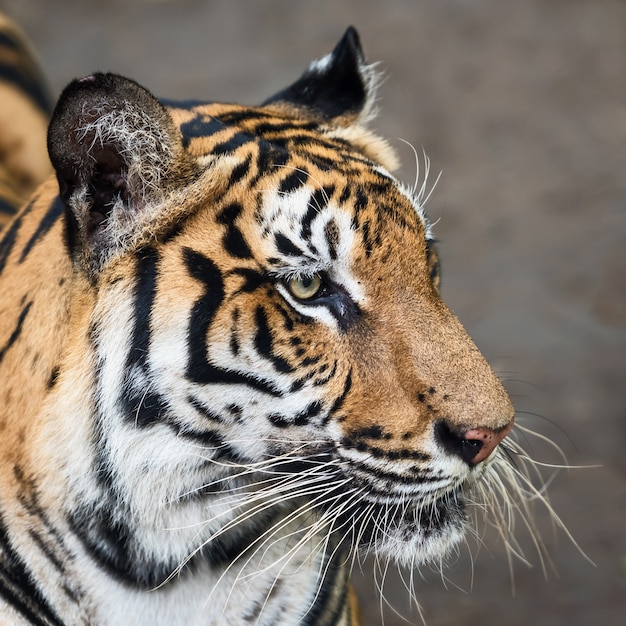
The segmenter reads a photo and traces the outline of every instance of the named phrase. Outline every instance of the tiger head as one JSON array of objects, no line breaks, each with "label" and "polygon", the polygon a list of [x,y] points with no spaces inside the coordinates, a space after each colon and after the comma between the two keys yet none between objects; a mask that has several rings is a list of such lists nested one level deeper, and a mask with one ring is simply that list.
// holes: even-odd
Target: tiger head
[{"label": "tiger head", "polygon": [[[433,235],[419,196],[391,175],[396,160],[388,144],[364,127],[372,113],[376,81],[372,67],[365,64],[356,32],[350,28],[331,54],[311,64],[299,80],[258,107],[213,103],[160,102],[133,81],[111,74],[96,74],[71,83],[60,98],[49,129],[48,146],[60,188],[70,289],[67,338],[47,409],[48,415],[73,415],[72,422],[45,435],[48,447],[82,430],[90,443],[91,479],[78,481],[70,478],[84,471],[84,454],[60,460],[68,479],[71,524],[103,559],[133,575],[134,562],[157,560],[156,528],[193,527],[171,550],[172,568],[191,550],[211,499],[230,490],[239,496],[225,520],[254,519],[253,503],[265,498],[258,520],[283,506],[318,517],[315,528],[338,535],[354,549],[363,548],[416,564],[441,555],[460,540],[465,523],[464,493],[488,468],[495,449],[513,425],[513,408],[501,383],[439,294],[438,260]],[[102,527],[124,527],[124,555]],[[206,524],[214,533],[218,520]]]}]

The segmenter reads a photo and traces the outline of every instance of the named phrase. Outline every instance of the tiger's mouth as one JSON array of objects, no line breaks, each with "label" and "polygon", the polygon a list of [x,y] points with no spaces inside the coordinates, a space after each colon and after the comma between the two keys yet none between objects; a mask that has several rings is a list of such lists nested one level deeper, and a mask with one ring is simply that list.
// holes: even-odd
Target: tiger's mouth
[{"label": "tiger's mouth", "polygon": [[400,564],[415,566],[433,559],[439,560],[463,539],[467,525],[466,506],[466,493],[474,482],[470,477],[462,480],[443,479],[438,473],[425,470],[421,480],[403,475],[387,473],[381,482],[381,473],[344,459],[339,460],[328,449],[318,450],[313,454],[295,463],[280,464],[281,471],[292,475],[297,474],[317,483],[311,503],[321,516],[320,528],[335,535],[350,551],[388,556]]},{"label": "tiger's mouth", "polygon": [[415,566],[433,559],[439,560],[463,539],[467,525],[466,506],[466,493],[474,481],[448,482],[444,485],[435,482],[411,483],[401,476],[392,485],[388,479],[384,489],[374,480],[366,480],[361,473],[355,474],[345,467],[338,471],[346,477],[346,484],[334,498],[331,494],[321,506],[326,517],[337,516],[333,524],[351,545],[350,547],[364,554],[373,554],[390,556],[400,564]]},{"label": "tiger's mouth", "polygon": [[390,556],[403,565],[417,565],[433,558],[439,559],[463,538],[467,522],[465,497],[463,487],[458,487],[435,497],[425,498],[410,495],[383,498],[370,494],[364,494],[347,510],[342,514],[345,523],[350,525],[349,539],[353,547],[365,554],[375,553]]}]

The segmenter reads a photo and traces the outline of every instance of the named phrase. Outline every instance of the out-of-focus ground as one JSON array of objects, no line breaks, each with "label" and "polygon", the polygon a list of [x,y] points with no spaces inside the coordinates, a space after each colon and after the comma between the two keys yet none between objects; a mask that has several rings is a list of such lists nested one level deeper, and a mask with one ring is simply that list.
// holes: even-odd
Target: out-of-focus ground
[{"label": "out-of-focus ground", "polygon": [[[518,409],[518,423],[540,430],[558,443],[573,465],[597,465],[601,467],[560,472],[548,488],[553,506],[595,567],[584,559],[562,531],[552,532],[545,513],[538,509],[537,522],[554,567],[545,578],[529,537],[518,528],[532,568],[514,561],[514,593],[503,543],[488,539],[472,563],[466,548],[446,572],[447,584],[429,571],[415,583],[427,626],[618,626],[626,622],[626,4],[621,0],[387,0],[245,1],[227,0],[0,0],[0,8],[19,21],[34,41],[56,94],[71,78],[103,68],[133,77],[160,96],[259,102],[296,78],[310,60],[328,53],[349,23],[358,27],[369,60],[379,60],[387,78],[380,91],[380,115],[375,125],[399,150],[403,159],[402,177],[411,184],[415,174],[414,156],[399,137],[428,152],[435,172],[444,171],[427,209],[436,221],[444,270],[444,296],[509,386]],[[383,623],[369,568],[357,580],[368,626]],[[401,581],[390,572],[384,589],[389,600],[413,623],[420,623],[419,613],[409,610]],[[545,462],[559,462],[558,456],[528,439],[527,444]],[[384,610],[385,626],[405,623],[390,610]]]}]

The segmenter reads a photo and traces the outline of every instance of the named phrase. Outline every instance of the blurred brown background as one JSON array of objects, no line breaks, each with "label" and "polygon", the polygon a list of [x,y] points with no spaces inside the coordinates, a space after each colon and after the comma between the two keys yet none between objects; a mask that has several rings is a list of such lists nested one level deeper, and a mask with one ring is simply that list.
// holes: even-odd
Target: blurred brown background
[{"label": "blurred brown background", "polygon": [[[518,421],[546,434],[562,447],[572,465],[602,465],[559,473],[550,486],[551,502],[595,567],[582,558],[563,532],[552,531],[543,512],[537,518],[555,569],[545,578],[529,538],[518,529],[533,568],[514,562],[514,591],[502,542],[489,541],[472,562],[466,548],[446,572],[448,580],[429,572],[415,582],[427,625],[616,626],[626,623],[626,3],[621,0],[321,0],[302,2],[283,0],[0,0],[0,8],[21,23],[34,42],[56,94],[70,79],[102,68],[131,76],[160,96],[259,102],[296,78],[309,61],[330,51],[349,23],[359,28],[368,60],[379,60],[387,78],[380,92],[381,113],[375,125],[398,148],[403,160],[402,178],[412,184],[415,173],[413,154],[399,137],[428,152],[435,174],[444,172],[427,208],[437,223],[444,269],[444,296],[509,386],[519,411]],[[369,626],[383,623],[370,572],[357,577]],[[419,613],[409,610],[400,580],[390,573],[384,593],[411,623],[420,623]],[[528,442],[539,458],[558,463],[558,456]],[[405,624],[390,610],[384,610],[385,626]]]}]

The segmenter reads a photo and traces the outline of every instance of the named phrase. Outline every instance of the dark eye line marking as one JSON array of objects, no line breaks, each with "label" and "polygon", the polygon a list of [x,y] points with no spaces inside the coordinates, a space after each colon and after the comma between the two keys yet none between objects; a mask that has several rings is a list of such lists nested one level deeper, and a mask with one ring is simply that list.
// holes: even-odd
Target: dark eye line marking
[{"label": "dark eye line marking", "polygon": [[279,282],[289,295],[292,300],[303,308],[297,310],[305,315],[313,316],[312,313],[308,314],[305,312],[306,308],[313,309],[319,307],[325,307],[336,320],[340,330],[345,332],[358,318],[361,312],[359,307],[346,289],[330,280],[325,272],[318,273],[322,281],[322,286],[316,295],[307,299],[299,299],[291,293],[285,279],[280,279]]}]

